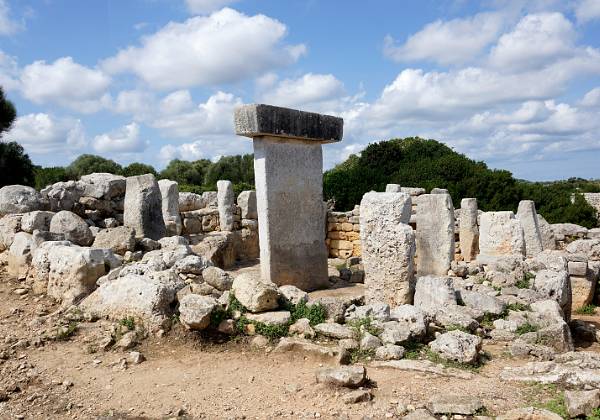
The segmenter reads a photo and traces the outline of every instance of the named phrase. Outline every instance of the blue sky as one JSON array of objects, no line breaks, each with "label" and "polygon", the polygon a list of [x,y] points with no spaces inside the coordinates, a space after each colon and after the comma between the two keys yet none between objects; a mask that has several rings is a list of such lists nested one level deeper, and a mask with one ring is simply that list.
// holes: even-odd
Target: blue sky
[{"label": "blue sky", "polygon": [[138,160],[162,168],[171,158],[196,159],[251,152],[251,142],[233,135],[232,110],[239,103],[262,102],[343,116],[346,134],[342,143],[325,146],[325,167],[330,167],[375,141],[415,135],[437,139],[472,158],[486,161],[491,167],[509,169],[520,179],[547,180],[573,176],[600,179],[600,0],[379,1],[329,0],[0,0],[0,84],[17,107],[19,118],[4,138],[20,142],[37,165],[66,165],[81,153],[96,153],[126,164]]}]

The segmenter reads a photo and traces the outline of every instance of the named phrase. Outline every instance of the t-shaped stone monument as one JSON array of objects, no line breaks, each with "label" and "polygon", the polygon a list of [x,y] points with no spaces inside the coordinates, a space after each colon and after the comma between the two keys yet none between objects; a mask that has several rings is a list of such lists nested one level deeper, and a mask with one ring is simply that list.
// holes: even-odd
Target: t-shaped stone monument
[{"label": "t-shaped stone monument", "polygon": [[343,120],[336,117],[260,104],[252,104],[236,108],[234,117],[236,134],[253,138],[255,179],[259,229],[261,274],[264,281],[270,281],[278,285],[294,285],[306,291],[327,287],[328,283],[327,250],[325,243],[325,229],[326,209],[323,201],[322,186],[323,161],[321,144],[341,141],[343,133]]}]

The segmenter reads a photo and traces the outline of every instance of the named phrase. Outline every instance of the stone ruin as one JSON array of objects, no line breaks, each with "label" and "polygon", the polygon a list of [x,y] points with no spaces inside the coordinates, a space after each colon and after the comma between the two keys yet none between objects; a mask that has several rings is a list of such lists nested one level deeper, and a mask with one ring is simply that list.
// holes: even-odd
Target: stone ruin
[{"label": "stone ruin", "polygon": [[[216,192],[180,193],[176,182],[156,179],[151,175],[125,177],[99,173],[84,176],[78,181],[59,182],[40,190],[16,185],[0,188],[0,247],[9,275],[23,281],[32,293],[48,295],[61,303],[63,312],[78,307],[90,321],[99,317],[117,320],[126,315],[141,319],[153,332],[168,328],[175,312],[187,330],[214,328],[222,334],[235,334],[239,313],[212,323],[214,313],[223,313],[235,300],[244,308],[245,332],[252,335],[260,325],[285,327],[288,336],[280,339],[276,351],[300,350],[330,356],[344,364],[353,350],[368,351],[380,366],[417,369],[401,362],[407,346],[425,345],[440,358],[454,363],[478,364],[484,342],[505,342],[514,356],[556,361],[573,350],[573,336],[596,341],[600,336],[590,324],[571,320],[572,312],[594,302],[600,270],[600,230],[569,224],[549,224],[537,213],[533,201],[521,201],[516,214],[510,211],[481,212],[475,198],[464,198],[456,210],[448,191],[436,188],[428,194],[424,189],[388,185],[385,192],[368,192],[351,212],[327,211],[322,195],[322,144],[342,140],[342,119],[263,105],[248,105],[235,110],[236,134],[253,138],[257,191],[244,191],[235,197],[231,181],[218,181]],[[293,319],[290,306],[322,306],[326,318],[315,324],[307,318]],[[225,269],[260,257],[260,274],[243,271],[234,276]],[[324,295],[309,294],[313,289],[350,287],[357,293]],[[507,371],[502,374],[509,380],[525,380],[536,375]],[[316,336],[334,341],[335,347],[309,341]],[[600,380],[587,378],[585,384],[600,388]],[[440,369],[423,361],[418,369]],[[594,365],[595,378],[600,378],[600,361]],[[370,328],[354,328],[358,320]],[[556,372],[567,372],[559,365]]]}]

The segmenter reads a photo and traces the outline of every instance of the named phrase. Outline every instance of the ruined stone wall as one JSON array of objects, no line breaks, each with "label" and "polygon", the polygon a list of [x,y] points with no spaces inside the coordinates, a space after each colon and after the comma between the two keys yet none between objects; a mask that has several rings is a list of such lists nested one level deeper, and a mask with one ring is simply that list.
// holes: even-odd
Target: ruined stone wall
[{"label": "ruined stone wall", "polygon": [[360,235],[360,207],[356,206],[352,211],[344,212],[327,211],[327,230],[326,243],[329,253],[329,257],[334,258],[339,258],[348,259],[346,258],[361,256]]}]

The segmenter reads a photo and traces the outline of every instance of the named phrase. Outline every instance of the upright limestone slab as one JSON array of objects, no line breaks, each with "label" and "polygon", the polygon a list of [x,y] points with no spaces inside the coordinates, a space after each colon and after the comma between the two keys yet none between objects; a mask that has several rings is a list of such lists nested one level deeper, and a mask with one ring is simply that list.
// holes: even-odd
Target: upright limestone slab
[{"label": "upright limestone slab", "polygon": [[253,138],[256,193],[258,215],[261,268],[262,279],[279,285],[292,284],[304,290],[314,290],[328,285],[327,262],[327,250],[325,244],[325,209],[322,192],[322,151],[321,144],[340,141],[342,137],[343,120],[335,117],[264,105],[246,105],[236,109],[234,114],[236,134]]},{"label": "upright limestone slab", "polygon": [[525,244],[523,230],[520,223],[516,218],[512,211],[500,211],[498,212],[486,212],[481,215],[480,222],[480,237],[479,241],[480,255],[493,257],[514,255],[525,256]]},{"label": "upright limestone slab", "polygon": [[165,236],[166,230],[163,218],[162,207],[162,198],[158,183],[152,174],[127,177],[124,210],[124,225],[135,229],[137,238],[146,237],[156,240],[160,239]]},{"label": "upright limestone slab", "polygon": [[417,202],[417,228],[416,233],[417,255],[417,271],[419,276],[425,276],[429,275],[440,276],[447,275],[454,256],[455,249],[454,228],[455,224],[453,203],[449,194],[425,194],[418,197]]},{"label": "upright limestone slab", "polygon": [[217,198],[219,215],[220,229],[223,231],[233,231],[234,227],[234,213],[235,197],[232,182],[227,180],[219,180],[217,183]]},{"label": "upright limestone slab", "polygon": [[526,255],[530,257],[534,256],[543,251],[542,239],[534,201],[528,200],[522,200],[519,204],[517,213],[517,217],[519,220],[523,229],[525,243]]},{"label": "upright limestone slab", "polygon": [[408,224],[411,213],[411,198],[409,194],[387,192],[383,193],[369,192],[363,196],[360,207],[360,231],[362,250],[362,256],[365,272],[365,297],[368,302],[384,302],[392,306],[411,303],[414,291],[414,269],[415,237],[414,232]]},{"label": "upright limestone slab", "polygon": [[459,225],[459,235],[461,254],[465,261],[469,262],[475,260],[479,250],[479,230],[477,222],[478,213],[477,198],[464,198],[461,202]]},{"label": "upright limestone slab", "polygon": [[178,183],[174,181],[164,179],[159,181],[158,182],[162,199],[162,207],[163,217],[166,229],[166,234],[169,236],[177,236],[181,234],[182,228],[182,223],[179,210],[179,196]]}]

